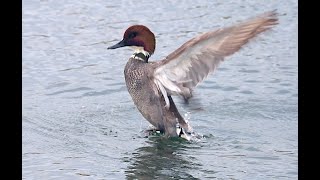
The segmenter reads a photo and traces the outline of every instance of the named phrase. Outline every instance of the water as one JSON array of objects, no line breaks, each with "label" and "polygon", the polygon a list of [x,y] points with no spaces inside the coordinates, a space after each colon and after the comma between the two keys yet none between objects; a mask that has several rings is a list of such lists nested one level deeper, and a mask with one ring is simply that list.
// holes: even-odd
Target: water
[{"label": "water", "polygon": [[[23,150],[22,159],[23,179],[259,179],[297,179],[298,170],[297,113],[297,15],[297,1],[200,1],[195,0],[174,2],[170,1],[107,1],[99,0],[57,1],[43,0],[39,1],[25,0],[23,4],[23,60],[22,64],[23,100],[22,136]],[[181,113],[188,117],[193,129],[204,138],[190,142],[177,139],[166,139],[157,135],[146,138],[142,132],[148,125],[135,107],[125,87],[123,71],[126,61],[133,51],[129,48],[110,50],[105,49],[121,40],[124,29],[133,24],[145,24],[155,33],[157,40],[156,52],[150,59],[160,60],[191,38],[199,33],[220,27],[230,25],[256,15],[276,8],[279,13],[279,24],[273,30],[261,35],[220,65],[216,72],[196,89],[195,96],[187,106],[179,97],[174,99]]]}]

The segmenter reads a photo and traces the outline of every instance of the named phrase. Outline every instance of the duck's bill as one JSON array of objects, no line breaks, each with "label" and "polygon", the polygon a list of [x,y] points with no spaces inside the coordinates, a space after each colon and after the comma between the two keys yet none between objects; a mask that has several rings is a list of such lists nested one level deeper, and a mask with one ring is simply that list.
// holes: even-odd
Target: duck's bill
[{"label": "duck's bill", "polygon": [[126,46],[124,41],[123,40],[118,43],[114,45],[107,48],[108,49],[114,49]]}]

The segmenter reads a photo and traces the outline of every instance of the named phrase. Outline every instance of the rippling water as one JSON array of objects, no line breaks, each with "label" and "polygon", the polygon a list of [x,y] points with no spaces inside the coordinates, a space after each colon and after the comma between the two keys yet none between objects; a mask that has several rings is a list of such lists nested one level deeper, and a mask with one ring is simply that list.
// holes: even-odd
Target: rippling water
[{"label": "rippling water", "polygon": [[[23,179],[214,179],[297,179],[298,170],[297,119],[297,18],[298,14],[297,1],[204,1],[200,0],[180,1],[126,1],[80,0],[76,1],[24,0],[23,5],[23,60],[22,64],[23,96],[23,158]],[[189,120],[195,131],[204,137],[196,141],[188,142],[178,139],[165,139],[157,135],[146,138],[142,132],[148,125],[135,107],[125,87],[123,71],[126,61],[132,52],[130,48],[107,50],[106,48],[121,40],[124,29],[133,24],[145,24],[155,33],[157,40],[157,49],[151,60],[162,59],[189,39],[200,33],[216,28],[230,25],[274,8],[278,10],[280,24],[271,31],[261,35],[220,65],[217,71],[198,87],[190,104],[184,104],[181,99],[175,98],[178,108]]]}]

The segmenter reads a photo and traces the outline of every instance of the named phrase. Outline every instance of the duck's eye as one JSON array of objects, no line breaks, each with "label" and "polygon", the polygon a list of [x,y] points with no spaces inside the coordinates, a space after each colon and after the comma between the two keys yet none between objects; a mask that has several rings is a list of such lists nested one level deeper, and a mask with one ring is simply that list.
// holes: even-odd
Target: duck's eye
[{"label": "duck's eye", "polygon": [[131,34],[130,32],[129,38],[133,38],[137,36],[137,33],[136,32],[132,32]]}]

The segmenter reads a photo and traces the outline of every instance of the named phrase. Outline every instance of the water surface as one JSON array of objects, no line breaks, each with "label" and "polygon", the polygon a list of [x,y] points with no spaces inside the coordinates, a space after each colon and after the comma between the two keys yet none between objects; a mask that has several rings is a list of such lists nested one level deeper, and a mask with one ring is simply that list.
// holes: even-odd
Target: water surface
[{"label": "water surface", "polygon": [[[23,53],[22,69],[23,95],[22,141],[23,149],[22,159],[23,179],[259,179],[297,179],[298,170],[297,113],[297,18],[298,14],[297,1],[204,1],[200,0],[180,1],[129,1],[79,0],[77,1],[25,0],[23,4]],[[135,24],[145,24],[155,33],[157,40],[156,52],[150,60],[160,60],[195,35],[219,27],[231,25],[266,11],[277,9],[279,13],[279,25],[252,41],[240,51],[225,60],[212,76],[208,77],[195,91],[195,96],[188,105],[178,98],[174,99],[180,112],[188,119],[195,131],[204,137],[196,141],[188,142],[177,139],[165,139],[160,136],[145,137],[142,132],[149,126],[135,107],[126,89],[123,72],[126,61],[133,51],[128,48],[107,51],[107,47],[121,40],[124,30],[129,26]]]}]

